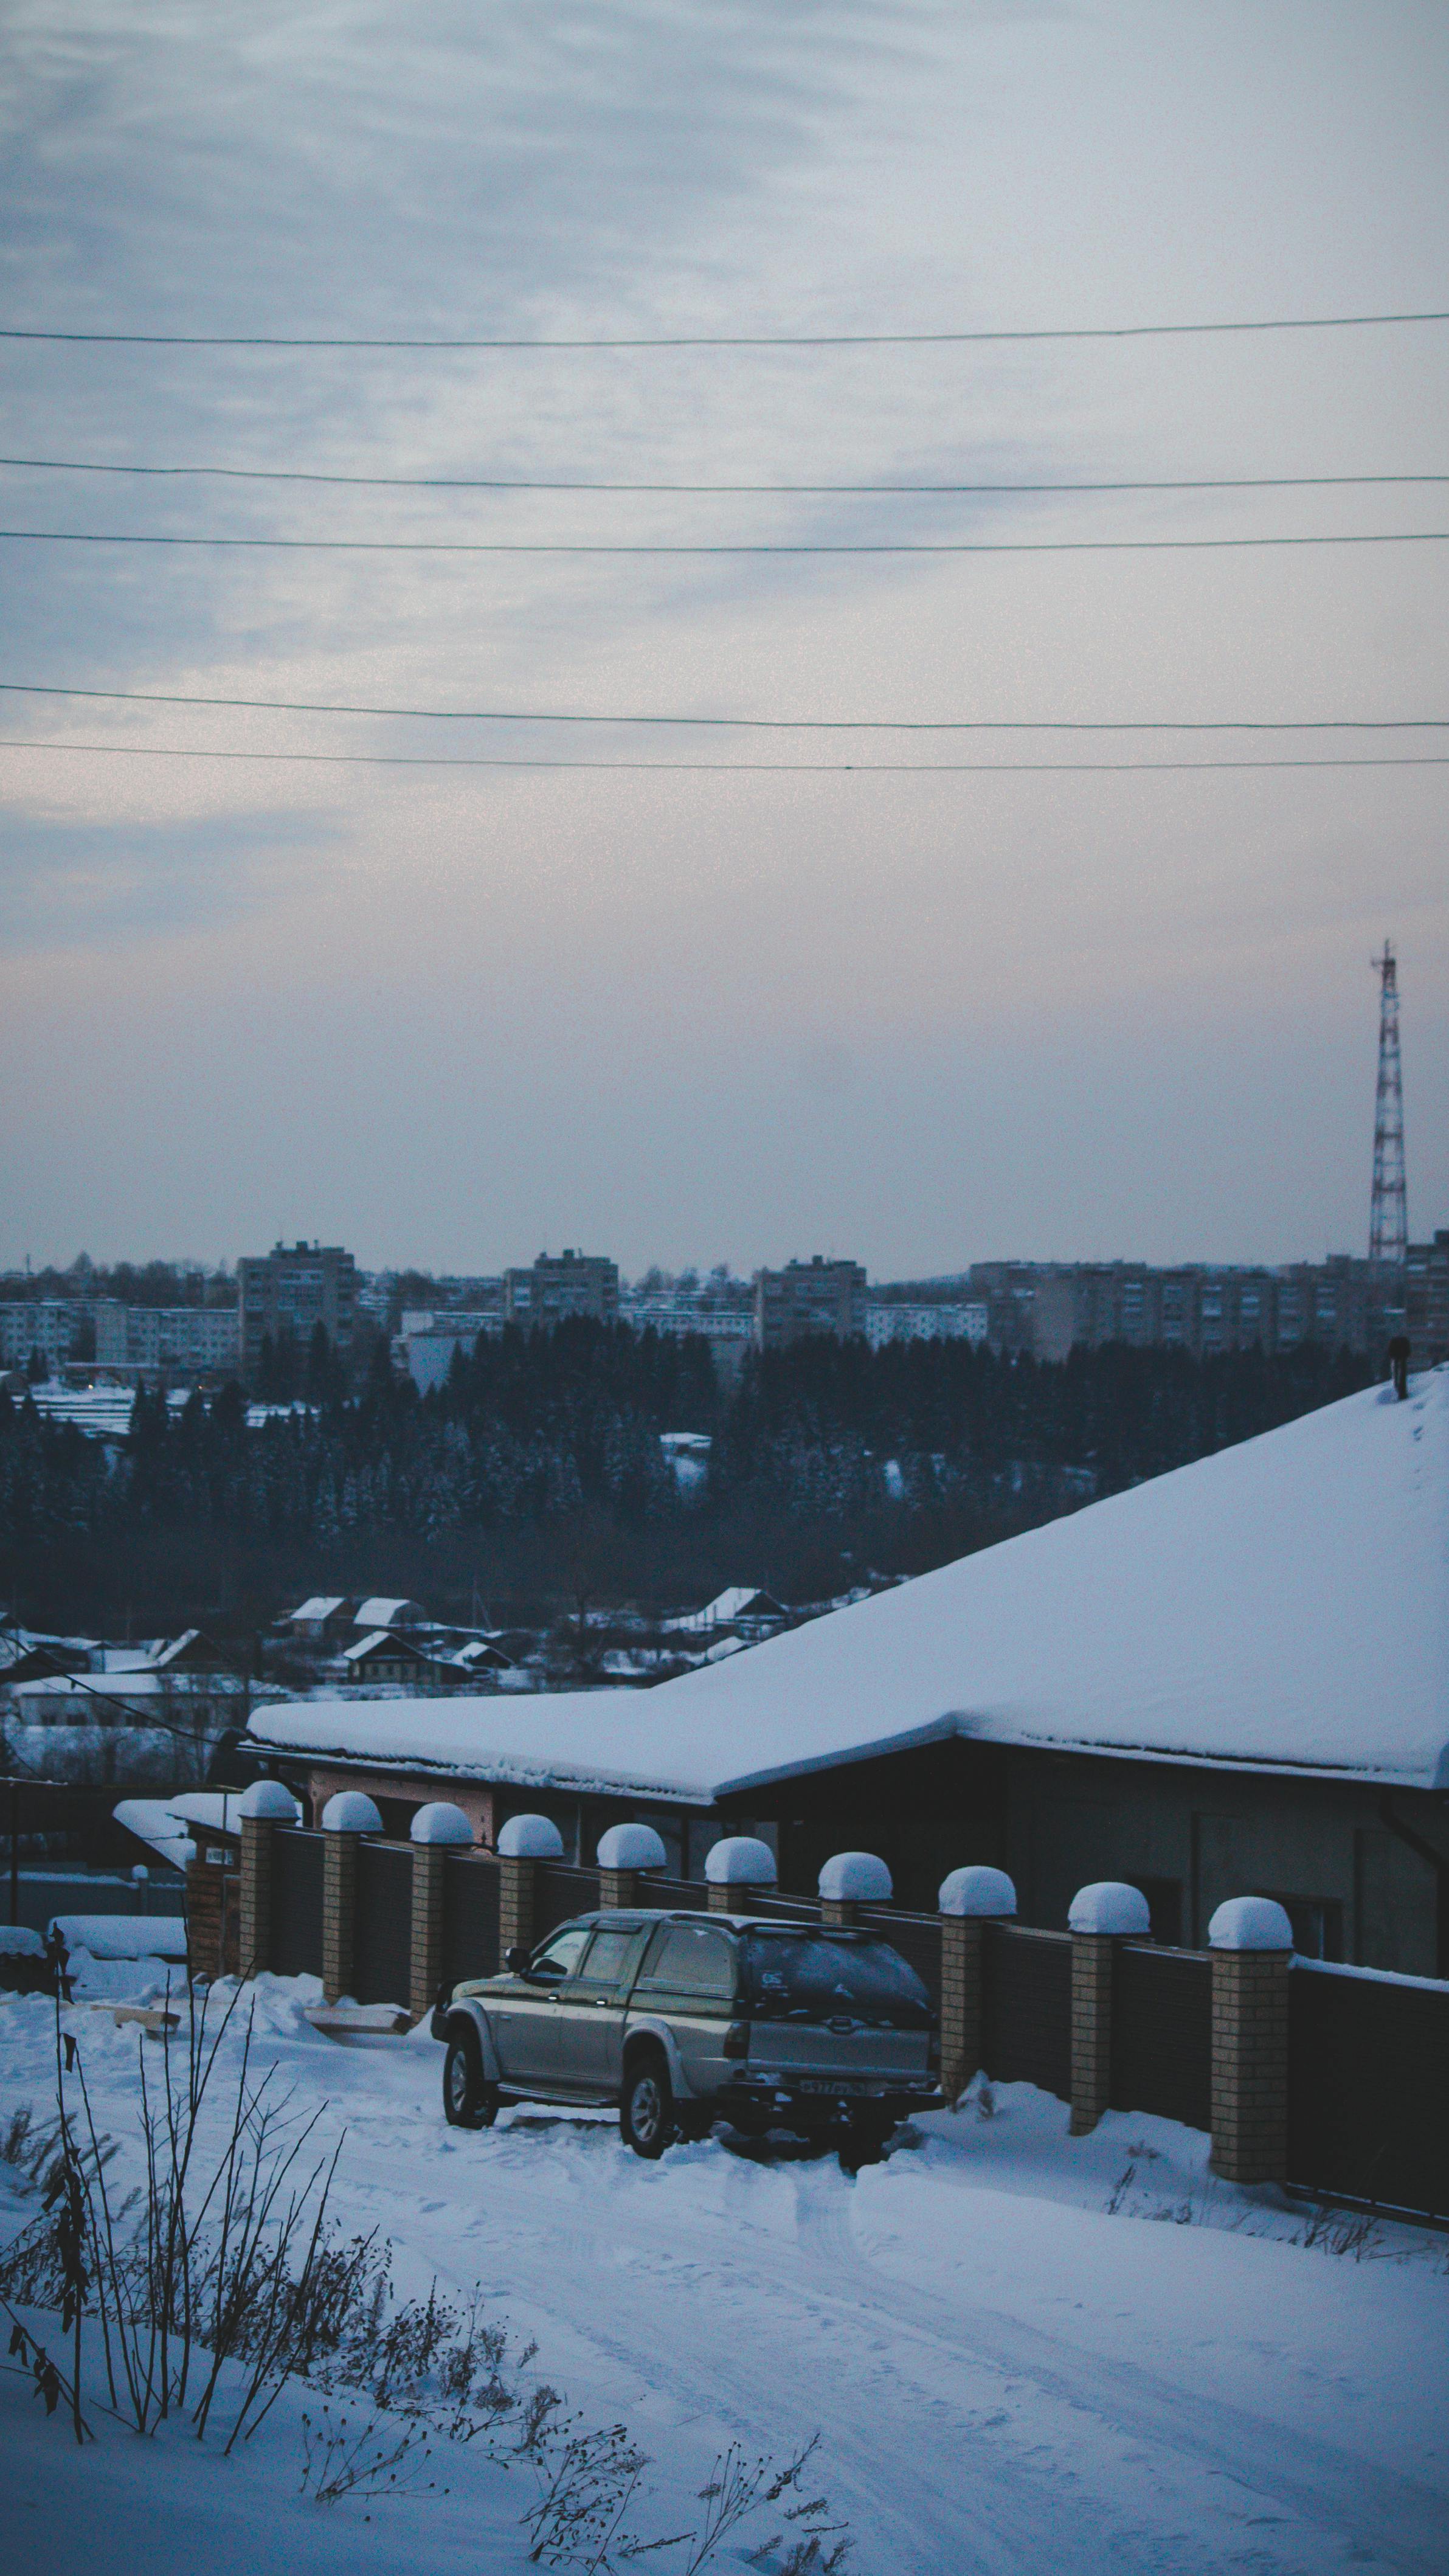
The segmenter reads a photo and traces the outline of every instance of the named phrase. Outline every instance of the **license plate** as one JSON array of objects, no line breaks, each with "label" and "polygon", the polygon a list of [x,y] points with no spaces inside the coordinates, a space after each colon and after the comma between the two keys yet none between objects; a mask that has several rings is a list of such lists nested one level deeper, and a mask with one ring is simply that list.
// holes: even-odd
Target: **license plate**
[{"label": "license plate", "polygon": [[884,2080],[874,2081],[857,2078],[792,2078],[789,2087],[799,2092],[837,2097],[882,2093],[889,2088]]}]

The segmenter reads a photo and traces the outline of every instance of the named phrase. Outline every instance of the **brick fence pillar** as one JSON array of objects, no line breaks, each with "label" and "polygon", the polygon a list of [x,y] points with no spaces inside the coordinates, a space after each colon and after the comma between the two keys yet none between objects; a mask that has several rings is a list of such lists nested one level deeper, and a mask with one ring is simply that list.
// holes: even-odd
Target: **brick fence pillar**
[{"label": "brick fence pillar", "polygon": [[252,1783],[239,1800],[240,1841],[239,1974],[249,1980],[270,1968],[275,1833],[279,1825],[296,1825],[300,1812],[296,1801],[279,1781],[263,1779]]},{"label": "brick fence pillar", "polygon": [[353,1981],[354,1942],[358,1843],[364,1834],[382,1832],[381,1816],[373,1800],[361,1791],[350,1790],[337,1793],[325,1804],[320,1821],[324,1836],[324,1860],[322,1936],[324,2001],[334,2003],[350,1993]]},{"label": "brick fence pillar", "polygon": [[822,1925],[847,1929],[858,1928],[862,1904],[889,1904],[894,1889],[891,1874],[885,1862],[871,1853],[845,1852],[831,1856],[821,1867],[818,1883]]},{"label": "brick fence pillar", "polygon": [[274,1822],[264,1817],[244,1816],[241,1821],[240,1974],[248,1979],[266,1971],[270,1964],[269,1941],[272,1907]]},{"label": "brick fence pillar", "polygon": [[1071,2135],[1083,2135],[1093,2130],[1110,2105],[1113,1989],[1116,1947],[1123,1938],[1145,1938],[1150,1930],[1150,1911],[1140,1890],[1122,1882],[1098,1882],[1081,1889],[1071,1904],[1068,1921],[1072,1937],[1071,2018]]},{"label": "brick fence pillar", "polygon": [[219,1845],[207,1845],[199,1835],[192,1835],[196,1847],[186,1866],[186,1907],[188,1972],[191,1977],[213,1981],[223,1973],[223,1892],[220,1868],[225,1854]]},{"label": "brick fence pillar", "polygon": [[749,1913],[761,1897],[773,1895],[777,1885],[777,1866],[774,1854],[763,1840],[748,1836],[731,1836],[715,1844],[705,1858],[708,1910],[726,1913]]},{"label": "brick fence pillar", "polygon": [[661,1838],[653,1828],[636,1822],[609,1827],[601,1838],[597,1850],[600,1907],[607,1909],[632,1909],[640,1902],[639,1881],[641,1873],[665,1870],[668,1856]]},{"label": "brick fence pillar", "polygon": [[431,2010],[444,1975],[446,1867],[450,1852],[473,1847],[473,1826],[461,1809],[449,1802],[430,1802],[416,1811],[409,1830],[412,1847],[412,1889],[408,2008],[415,2023]]},{"label": "brick fence pillar", "polygon": [[984,2062],[984,1925],[988,1919],[1013,1920],[1018,1904],[1014,1884],[1004,1872],[988,1866],[970,1866],[951,1871],[939,1890],[942,1974],[940,2028],[941,2086],[944,2097],[953,2107]]},{"label": "brick fence pillar", "polygon": [[1238,1898],[1219,1906],[1209,1924],[1212,1971],[1211,2069],[1212,2171],[1237,2185],[1284,2181],[1287,2171],[1288,2115],[1288,2000],[1292,1942],[1290,1921],[1283,1907],[1264,1898]]},{"label": "brick fence pillar", "polygon": [[536,1814],[520,1814],[508,1819],[497,1836],[497,1851],[500,1867],[500,1955],[505,1957],[510,1947],[533,1948],[535,1936],[536,1869],[539,1862],[563,1859],[563,1841],[558,1829],[549,1818]]}]

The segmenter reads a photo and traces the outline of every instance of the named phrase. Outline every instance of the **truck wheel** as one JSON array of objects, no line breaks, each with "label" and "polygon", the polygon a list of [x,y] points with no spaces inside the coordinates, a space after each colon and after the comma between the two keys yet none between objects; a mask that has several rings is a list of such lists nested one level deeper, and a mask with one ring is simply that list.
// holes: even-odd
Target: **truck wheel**
[{"label": "truck wheel", "polygon": [[620,2109],[621,2138],[641,2157],[651,2161],[659,2158],[676,2133],[674,2105],[668,2070],[662,2054],[652,2051],[634,2060],[625,2076]]},{"label": "truck wheel", "polygon": [[449,2035],[443,2070],[443,2102],[448,2125],[474,2130],[493,2125],[499,2106],[498,2089],[485,2081],[477,2033],[467,2026]]},{"label": "truck wheel", "polygon": [[848,2117],[839,2134],[837,2152],[841,2170],[852,2177],[863,2167],[883,2161],[885,2145],[890,2133],[890,2127],[878,2121],[859,2117]]}]

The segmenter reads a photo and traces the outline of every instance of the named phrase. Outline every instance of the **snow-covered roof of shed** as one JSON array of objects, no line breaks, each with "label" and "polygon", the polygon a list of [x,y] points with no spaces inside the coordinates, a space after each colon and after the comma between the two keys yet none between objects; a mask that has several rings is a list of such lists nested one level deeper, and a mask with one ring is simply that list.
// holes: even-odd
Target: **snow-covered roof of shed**
[{"label": "snow-covered roof of shed", "polygon": [[295,1609],[287,1614],[283,1624],[321,1622],[335,1615],[337,1611],[345,1606],[346,1596],[315,1596],[310,1596]]},{"label": "snow-covered roof of shed", "polygon": [[946,1737],[1421,1786],[1449,1786],[1449,1370],[1415,1378],[1408,1403],[1377,1387],[651,1690],[377,1703],[312,1702],[256,1710],[252,1731],[270,1746],[544,1786],[611,1787],[694,1801]]},{"label": "snow-covered roof of shed", "polygon": [[371,1596],[360,1602],[353,1624],[357,1629],[386,1629],[401,1624],[422,1623],[425,1615],[420,1605],[406,1598]]}]

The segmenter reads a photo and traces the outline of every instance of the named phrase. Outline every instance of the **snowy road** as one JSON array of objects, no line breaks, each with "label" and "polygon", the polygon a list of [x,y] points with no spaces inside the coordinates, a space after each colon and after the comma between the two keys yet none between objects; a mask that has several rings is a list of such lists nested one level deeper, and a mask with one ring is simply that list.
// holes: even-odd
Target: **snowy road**
[{"label": "snowy road", "polygon": [[[519,2330],[538,2337],[541,2369],[592,2419],[625,2419],[673,2494],[697,2486],[730,2436],[778,2455],[820,2429],[820,2484],[853,2528],[860,2576],[1023,2576],[1070,2567],[1076,2576],[1201,2576],[1228,2568],[1288,2576],[1345,2568],[1440,2576],[1449,2565],[1449,2424],[1444,2401],[1449,2282],[1443,2242],[1397,2232],[1360,2263],[1286,2241],[1300,2226],[1208,2181],[1200,2138],[1160,2122],[1113,2117],[1091,2141],[1068,2142],[1062,2106],[1015,2087],[988,2121],[971,2112],[925,2123],[926,2142],[850,2183],[827,2161],[756,2162],[714,2144],[673,2150],[659,2168],[637,2162],[606,2123],[517,2113],[484,2135],[448,2132],[437,2108],[439,2050],[420,2035],[388,2049],[339,2049],[297,2023],[295,1990],[274,1986],[264,2010],[285,2077],[346,2124],[338,2209],[348,2230],[378,2227],[394,2240],[401,2289],[482,2284]],[[134,2093],[134,2047],[96,2016],[86,2053],[109,2125],[120,2132]],[[43,2097],[43,2014],[7,2012],[3,2100]],[[1152,2224],[1148,2212],[1185,2204],[1212,2223]],[[1104,2205],[1129,2162],[1136,2170],[1116,2216]]]}]

